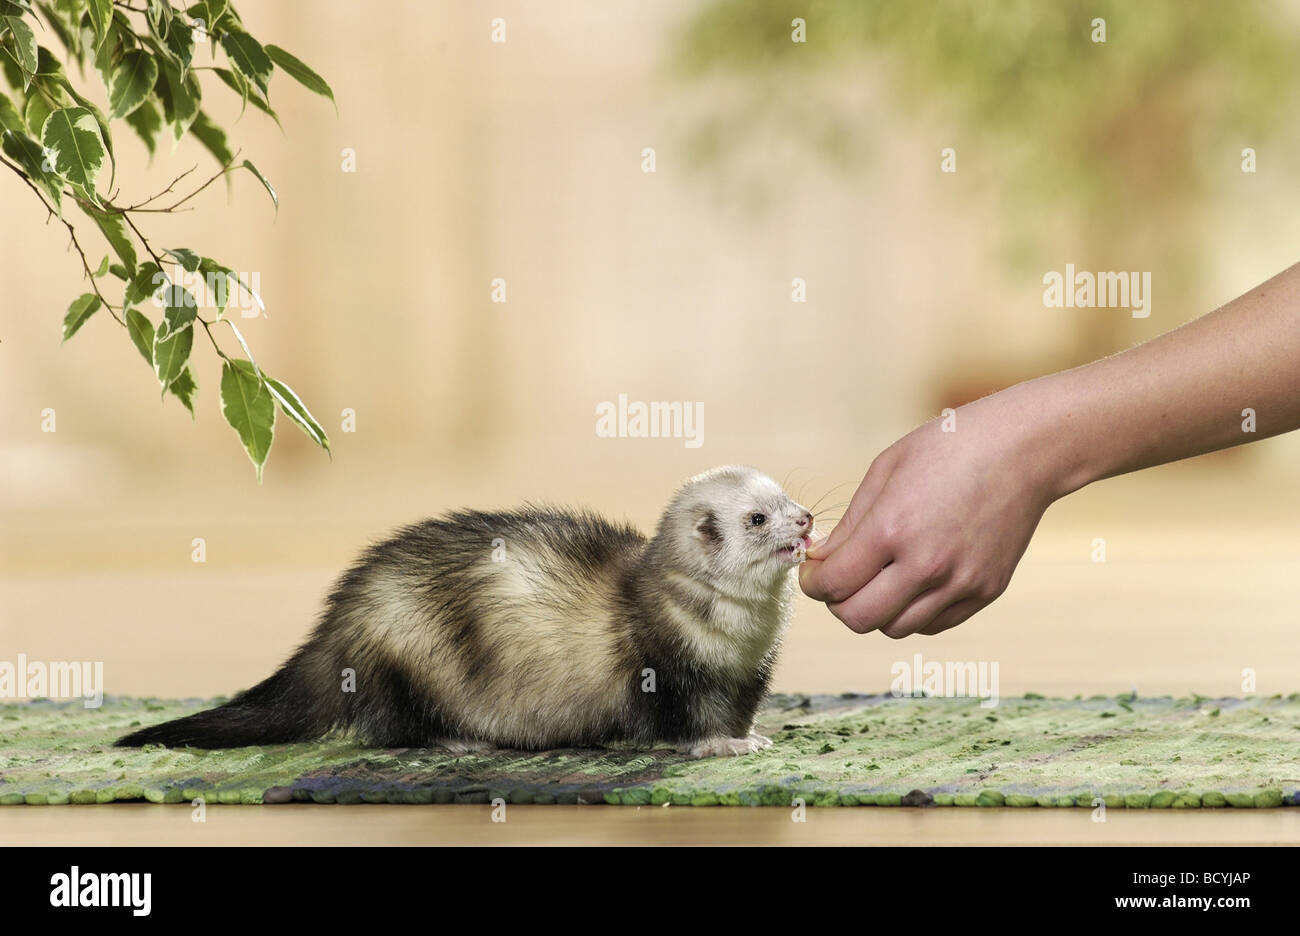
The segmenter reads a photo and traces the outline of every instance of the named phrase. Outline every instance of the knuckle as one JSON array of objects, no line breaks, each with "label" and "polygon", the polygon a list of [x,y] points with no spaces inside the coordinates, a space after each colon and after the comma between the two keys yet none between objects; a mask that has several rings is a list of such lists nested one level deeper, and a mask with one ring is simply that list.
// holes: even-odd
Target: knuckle
[{"label": "knuckle", "polygon": [[934,553],[922,557],[916,561],[915,566],[917,571],[924,581],[933,582],[947,578],[951,571],[951,564],[947,555],[943,553]]},{"label": "knuckle", "polygon": [[984,578],[977,569],[959,567],[952,572],[951,581],[954,593],[960,596],[978,596],[984,585]]},{"label": "knuckle", "polygon": [[888,513],[878,519],[879,538],[888,546],[895,546],[902,540],[907,528],[906,522],[902,516],[894,513]]},{"label": "knuckle", "polygon": [[995,600],[1006,590],[1007,583],[1002,577],[975,570],[968,570],[953,572],[952,583],[956,594],[963,595],[986,603]]},{"label": "knuckle", "polygon": [[859,615],[852,615],[841,619],[850,630],[861,635],[868,632],[872,629],[872,622],[866,617]]},{"label": "knuckle", "polygon": [[1002,595],[1007,589],[1009,585],[1009,580],[1004,577],[1000,577],[994,579],[987,583],[980,597],[987,601],[993,601]]},{"label": "knuckle", "polygon": [[842,604],[838,605],[831,604],[827,606],[833,615],[852,631],[861,634],[870,629],[870,622],[864,613],[855,613],[846,608]]},{"label": "knuckle", "polygon": [[[831,605],[840,605],[855,593],[851,588],[844,584],[832,581],[821,584],[817,598]],[[834,607],[831,612],[836,613]]]}]

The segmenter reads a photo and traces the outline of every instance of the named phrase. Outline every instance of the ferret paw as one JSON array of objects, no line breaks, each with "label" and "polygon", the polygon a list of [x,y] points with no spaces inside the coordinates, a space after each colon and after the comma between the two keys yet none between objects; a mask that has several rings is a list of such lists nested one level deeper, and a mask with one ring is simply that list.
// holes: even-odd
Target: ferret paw
[{"label": "ferret paw", "polygon": [[725,756],[739,756],[753,753],[771,747],[772,741],[762,735],[752,734],[744,738],[731,738],[723,737],[707,739],[679,748],[679,752],[688,754],[692,759]]},{"label": "ferret paw", "polygon": [[493,749],[493,745],[487,742],[470,739],[444,738],[437,741],[437,746],[444,749],[454,756],[461,756],[469,754],[478,754],[487,752]]}]

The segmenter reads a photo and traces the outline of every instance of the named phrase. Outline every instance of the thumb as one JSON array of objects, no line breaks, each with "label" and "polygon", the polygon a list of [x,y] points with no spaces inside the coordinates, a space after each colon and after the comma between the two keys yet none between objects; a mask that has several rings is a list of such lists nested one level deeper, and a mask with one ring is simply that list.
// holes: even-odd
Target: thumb
[{"label": "thumb", "polygon": [[821,565],[821,560],[809,557],[802,563],[798,566],[798,577],[801,590],[807,591],[806,585],[814,580],[816,576],[814,570]]}]

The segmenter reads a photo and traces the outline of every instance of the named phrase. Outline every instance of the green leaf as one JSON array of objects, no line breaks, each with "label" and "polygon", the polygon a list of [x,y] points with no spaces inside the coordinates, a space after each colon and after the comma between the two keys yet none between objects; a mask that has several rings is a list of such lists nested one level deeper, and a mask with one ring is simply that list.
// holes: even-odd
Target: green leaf
[{"label": "green leaf", "polygon": [[275,45],[267,45],[264,49],[272,61],[304,87],[322,96],[328,97],[337,109],[337,103],[331,88],[322,77],[300,60],[285,50]]},{"label": "green leaf", "polygon": [[47,3],[41,3],[38,7],[51,28],[56,34],[68,54],[76,58],[80,65],[84,60],[84,52],[79,31],[74,33],[69,27]]},{"label": "green leaf", "polygon": [[54,151],[54,169],[98,206],[98,199],[95,193],[95,182],[104,161],[105,151],[103,140],[94,117],[89,110],[79,107],[58,109],[47,118],[42,131],[42,141],[45,147]]},{"label": "green leaf", "polygon": [[109,34],[109,27],[112,22],[112,0],[87,0],[86,6],[93,31],[97,39],[96,48],[100,48]]},{"label": "green leaf", "polygon": [[38,46],[38,62],[36,70],[36,76],[45,76],[60,82],[66,81],[66,76],[61,61],[48,49],[43,46]]},{"label": "green leaf", "polygon": [[193,273],[199,269],[201,258],[193,251],[187,248],[177,248],[175,249],[164,249],[164,252],[173,257],[183,268],[187,272]]},{"label": "green leaf", "polygon": [[221,384],[221,398],[223,415],[236,432],[256,470],[259,483],[262,476],[262,470],[272,444],[275,410],[272,394],[248,361],[227,361],[223,364]]},{"label": "green leaf", "polygon": [[250,88],[247,80],[237,73],[225,68],[216,67],[213,70],[224,83],[233,90],[241,95],[241,117],[245,106],[250,100],[256,108],[271,117],[283,131],[278,115],[256,89]]},{"label": "green leaf", "polygon": [[216,297],[219,301],[214,304],[218,310],[218,319],[223,314],[235,290],[231,280],[251,298],[265,317],[265,305],[260,296],[233,270],[205,256],[200,263],[199,271],[211,287],[215,288],[215,276],[225,277],[225,286]]},{"label": "green leaf", "polygon": [[229,326],[248,358],[249,362],[255,373],[261,375],[261,371],[258,367],[249,347],[242,334],[231,319],[226,318],[221,320]]},{"label": "green leaf", "polygon": [[197,307],[195,297],[181,285],[171,285],[164,290],[165,300],[165,308],[164,317],[157,330],[156,340],[165,340],[184,329],[190,329],[197,315]]},{"label": "green leaf", "polygon": [[273,201],[277,215],[278,213],[278,197],[275,190],[269,181],[256,167],[250,160],[245,159],[241,165],[255,175],[268,192]]},{"label": "green leaf", "polygon": [[239,278],[235,272],[211,259],[205,257],[200,260],[199,272],[204,276],[205,282],[213,298],[213,304],[217,311],[217,319],[223,315],[228,305],[231,294],[240,283]]},{"label": "green leaf", "polygon": [[0,94],[0,128],[22,133],[27,129],[22,117],[13,103],[7,96]]},{"label": "green leaf", "polygon": [[24,91],[29,85],[32,77],[38,70],[38,48],[35,34],[29,25],[22,19],[18,17],[4,17],[2,22],[9,27],[12,32],[18,56],[18,62],[23,74],[23,85]]},{"label": "green leaf", "polygon": [[0,52],[5,53],[0,56],[0,69],[3,73],[8,86],[16,89],[24,86],[25,78],[24,73],[15,60],[14,53],[9,50],[8,41],[0,42]]},{"label": "green leaf", "polygon": [[147,0],[146,18],[153,34],[161,38],[166,36],[172,23],[173,12],[168,0]]},{"label": "green leaf", "polygon": [[186,74],[191,64],[195,46],[192,29],[186,24],[174,21],[165,39],[165,46],[180,64],[180,72],[182,76]]},{"label": "green leaf", "polygon": [[24,121],[28,130],[32,133],[39,136],[46,120],[53,109],[45,97],[37,92],[28,96],[24,111]]},{"label": "green leaf", "polygon": [[169,280],[156,263],[149,261],[140,267],[136,274],[130,281],[125,290],[124,305],[135,305],[155,296],[168,284]]},{"label": "green leaf", "polygon": [[248,81],[240,74],[229,69],[217,67],[213,69],[220,79],[231,88],[241,95],[241,109],[239,117],[242,118],[249,98],[250,88]]},{"label": "green leaf", "polygon": [[126,321],[129,336],[146,361],[152,368],[153,362],[154,328],[150,321],[144,314],[133,308],[128,308],[126,312]]},{"label": "green leaf", "polygon": [[146,99],[126,117],[126,121],[143,141],[152,157],[155,152],[157,137],[162,127],[162,121],[158,110],[150,100]]},{"label": "green leaf", "polygon": [[283,383],[268,376],[265,383],[282,412],[303,429],[309,438],[326,451],[330,452],[330,443],[324,431],[294,391]]},{"label": "green leaf", "polygon": [[[193,369],[188,364],[168,389],[172,394],[176,396],[189,411],[193,420],[195,415],[193,402],[194,396],[197,391],[197,384],[193,374]],[[179,28],[173,25],[173,29]]]},{"label": "green leaf", "polygon": [[128,20],[124,25],[115,15],[109,28],[110,37],[114,31],[119,35],[111,41],[104,41],[95,48],[92,63],[100,75],[104,85],[108,85],[111,72],[111,66],[116,56],[122,51],[131,47],[124,38],[133,32]]},{"label": "green leaf", "polygon": [[[91,112],[99,128],[110,162],[112,169],[110,177],[110,189],[115,178],[115,162],[113,142],[110,123],[108,119],[96,105],[77,91],[60,71],[55,78],[61,87],[82,107]],[[42,54],[46,51],[42,47]]]},{"label": "green leaf", "polygon": [[217,25],[226,14],[228,5],[227,0],[202,0],[187,8],[185,12],[192,20],[203,20],[209,32]]},{"label": "green leaf", "polygon": [[96,279],[102,277],[108,273],[110,268],[110,258],[107,253],[102,259],[100,264],[97,268],[93,275]]},{"label": "green leaf", "polygon": [[160,75],[154,89],[163,107],[163,117],[172,128],[174,138],[180,141],[200,112],[201,88],[195,74],[191,71],[182,77],[176,66],[164,60],[159,67]]},{"label": "green leaf", "polygon": [[45,155],[39,143],[24,133],[5,130],[3,134],[2,148],[5,153],[18,163],[31,180],[47,195],[61,215],[62,187],[57,175],[44,171]]},{"label": "green leaf", "polygon": [[[149,319],[137,310],[129,308],[126,313],[127,328],[131,339],[146,361],[153,367],[153,350],[155,339],[155,331]],[[192,367],[187,363],[168,388],[186,407],[194,418],[193,400],[197,387]]]},{"label": "green leaf", "polygon": [[64,320],[62,341],[66,342],[101,305],[101,301],[95,293],[86,293],[79,297],[70,305]]},{"label": "green leaf", "polygon": [[129,276],[125,268],[119,264],[111,264],[109,267],[109,272],[119,279],[125,281],[129,281]]},{"label": "green leaf", "polygon": [[152,358],[156,375],[162,388],[166,390],[185,368],[192,346],[193,328],[185,328],[165,338],[160,337],[161,326],[154,338]]},{"label": "green leaf", "polygon": [[130,275],[134,275],[137,264],[137,255],[122,214],[102,211],[86,207],[81,208],[96,224]]},{"label": "green leaf", "polygon": [[208,149],[217,160],[221,166],[228,166],[233,162],[234,153],[230,150],[225,132],[210,120],[204,112],[200,111],[191,125],[190,130],[203,146]]},{"label": "green leaf", "polygon": [[227,9],[227,0],[206,0],[206,2],[197,3],[189,7],[186,11],[187,16],[193,21],[201,21],[207,34],[211,36],[219,32],[224,21],[230,14]]},{"label": "green leaf", "polygon": [[126,116],[142,104],[157,82],[159,71],[158,64],[152,55],[145,51],[135,50],[125,54],[113,71],[108,91],[112,117],[118,119]]},{"label": "green leaf", "polygon": [[222,47],[234,68],[258,87],[265,97],[268,91],[268,83],[274,67],[272,61],[263,48],[251,35],[228,25],[221,34],[219,40]]}]

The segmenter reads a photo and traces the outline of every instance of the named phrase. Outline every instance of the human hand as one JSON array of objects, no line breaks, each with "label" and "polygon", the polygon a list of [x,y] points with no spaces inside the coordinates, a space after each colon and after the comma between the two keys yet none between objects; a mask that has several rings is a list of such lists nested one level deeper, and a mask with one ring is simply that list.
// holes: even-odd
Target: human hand
[{"label": "human hand", "polygon": [[839,524],[826,540],[813,546],[799,571],[801,589],[814,599],[826,602],[832,613],[857,633],[878,630],[895,639],[918,633],[937,634],[962,622],[1002,595],[1043,514],[1056,495],[1041,445],[1035,438],[1033,413],[1015,394],[999,395],[956,410],[952,432],[939,420],[925,424],[889,447],[874,460]]},{"label": "human hand", "polygon": [[[800,587],[857,632],[880,630],[892,637],[939,633],[965,620],[1003,593],[1046,507],[1056,499],[1097,480],[1300,428],[1300,328],[1300,263],[1212,313],[1129,350],[1074,369],[1023,383],[958,409],[950,433],[937,419],[908,434],[875,459],[843,518],[826,541],[810,548],[800,571]],[[1258,413],[1262,422],[1246,430],[1240,418]]]}]

